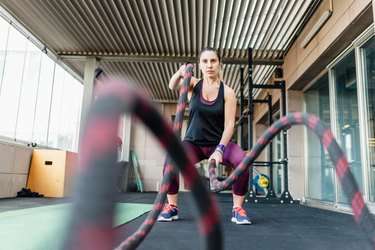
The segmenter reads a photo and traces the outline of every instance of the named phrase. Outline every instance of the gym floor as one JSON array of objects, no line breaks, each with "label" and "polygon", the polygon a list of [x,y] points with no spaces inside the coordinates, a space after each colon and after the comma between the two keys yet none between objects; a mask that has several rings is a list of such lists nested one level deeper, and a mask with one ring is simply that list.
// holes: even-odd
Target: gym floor
[{"label": "gym floor", "polygon": [[[245,203],[244,207],[252,220],[252,225],[236,225],[230,221],[231,217],[232,200],[230,193],[216,194],[223,233],[224,249],[343,249],[372,249],[371,245],[364,236],[351,215],[306,206],[298,204],[259,204]],[[172,222],[157,222],[138,249],[203,249],[203,241],[200,237],[194,214],[193,200],[188,192],[180,193],[179,206],[179,220]],[[5,198],[0,200],[0,212],[69,202],[68,198]],[[148,214],[144,215],[128,223],[116,228],[116,246],[138,229]],[[121,202],[153,204],[157,193],[123,193],[118,196]]]}]

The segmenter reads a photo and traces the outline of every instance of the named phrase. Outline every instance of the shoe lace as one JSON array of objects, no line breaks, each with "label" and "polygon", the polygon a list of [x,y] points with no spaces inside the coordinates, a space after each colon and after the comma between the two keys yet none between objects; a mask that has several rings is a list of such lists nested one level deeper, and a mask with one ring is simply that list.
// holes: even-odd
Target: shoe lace
[{"label": "shoe lace", "polygon": [[166,204],[162,212],[165,213],[172,211],[175,207],[170,205],[171,204]]},{"label": "shoe lace", "polygon": [[239,208],[235,208],[235,209],[241,216],[246,217],[247,217],[247,213],[246,212],[242,207],[237,207]]}]

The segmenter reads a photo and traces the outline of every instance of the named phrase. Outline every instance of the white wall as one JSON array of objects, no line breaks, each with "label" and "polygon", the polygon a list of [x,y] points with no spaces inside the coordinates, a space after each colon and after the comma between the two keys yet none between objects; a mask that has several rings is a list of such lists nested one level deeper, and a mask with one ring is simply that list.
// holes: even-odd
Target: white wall
[{"label": "white wall", "polygon": [[0,143],[0,198],[11,197],[17,197],[17,192],[26,187],[29,170],[33,149],[28,147],[3,143]]}]

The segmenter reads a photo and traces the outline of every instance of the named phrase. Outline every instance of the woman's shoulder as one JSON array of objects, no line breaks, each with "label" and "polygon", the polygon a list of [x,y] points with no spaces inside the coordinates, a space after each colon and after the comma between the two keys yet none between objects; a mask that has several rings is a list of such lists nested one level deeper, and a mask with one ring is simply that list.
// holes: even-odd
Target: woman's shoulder
[{"label": "woman's shoulder", "polygon": [[229,86],[222,82],[222,83],[224,87],[224,94],[227,95],[235,95],[235,93],[233,89]]},{"label": "woman's shoulder", "polygon": [[192,77],[191,80],[191,84],[193,88],[202,80],[202,78],[198,78]]}]

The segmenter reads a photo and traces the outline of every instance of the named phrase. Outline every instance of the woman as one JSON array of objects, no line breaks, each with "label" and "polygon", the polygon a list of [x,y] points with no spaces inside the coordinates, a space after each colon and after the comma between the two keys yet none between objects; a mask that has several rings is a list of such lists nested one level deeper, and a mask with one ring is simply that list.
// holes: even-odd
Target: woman
[{"label": "woman", "polygon": [[[190,87],[188,92],[189,108],[189,117],[187,129],[185,137],[183,141],[184,146],[195,153],[196,158],[192,160],[194,164],[204,159],[215,159],[217,163],[237,167],[244,157],[246,155],[239,146],[230,140],[234,132],[236,108],[237,104],[236,97],[233,89],[223,83],[221,77],[221,62],[219,54],[217,50],[211,47],[207,47],[200,52],[199,59],[199,67],[203,75],[203,79],[191,78]],[[239,224],[251,224],[250,220],[242,206],[248,187],[248,182],[249,174],[247,170],[236,182],[233,186],[233,199],[232,222]],[[179,184],[178,175],[171,180],[167,196],[168,202],[159,216],[157,221],[170,221],[178,219],[178,196]],[[179,70],[171,77],[169,84],[169,88],[173,90],[179,90],[181,86],[184,73],[185,66],[181,66]]]}]

